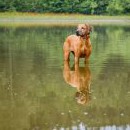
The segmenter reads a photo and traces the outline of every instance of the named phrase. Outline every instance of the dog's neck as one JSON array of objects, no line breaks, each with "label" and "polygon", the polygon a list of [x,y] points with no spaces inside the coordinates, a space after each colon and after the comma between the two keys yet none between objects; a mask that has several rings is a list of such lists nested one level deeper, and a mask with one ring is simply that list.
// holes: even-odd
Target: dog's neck
[{"label": "dog's neck", "polygon": [[86,36],[81,36],[82,39],[87,41],[90,37],[90,35],[84,35]]},{"label": "dog's neck", "polygon": [[91,45],[90,39],[90,35],[86,35],[83,37],[80,36],[80,37],[82,40],[84,45],[89,46]]}]

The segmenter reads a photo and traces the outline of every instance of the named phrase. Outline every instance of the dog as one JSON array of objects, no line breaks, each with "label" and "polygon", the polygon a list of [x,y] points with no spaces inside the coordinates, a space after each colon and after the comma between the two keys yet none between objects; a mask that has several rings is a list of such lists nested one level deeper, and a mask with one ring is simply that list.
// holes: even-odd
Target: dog
[{"label": "dog", "polygon": [[71,69],[68,61],[65,61],[64,64],[63,75],[65,82],[69,84],[71,86],[76,88],[77,90],[77,92],[75,94],[75,98],[79,104],[84,105],[88,104],[89,100],[90,102],[91,96],[91,88],[90,90],[91,82],[91,73],[88,65],[85,65],[85,67],[79,67],[78,63],[75,67],[76,68]]},{"label": "dog", "polygon": [[64,43],[63,47],[64,57],[64,61],[69,61],[70,53],[71,51],[74,55],[74,58],[75,64],[79,63],[79,58],[85,58],[85,63],[87,62],[89,58],[92,51],[92,47],[90,39],[90,33],[92,30],[92,26],[91,26],[88,24],[79,24],[76,31],[76,35],[71,35],[67,37]]}]

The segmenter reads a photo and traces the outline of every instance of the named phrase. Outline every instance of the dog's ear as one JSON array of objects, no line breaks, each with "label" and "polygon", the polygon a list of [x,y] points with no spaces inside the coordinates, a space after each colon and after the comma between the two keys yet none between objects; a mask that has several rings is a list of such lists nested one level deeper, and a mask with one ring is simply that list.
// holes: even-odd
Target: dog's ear
[{"label": "dog's ear", "polygon": [[85,24],[88,29],[89,33],[93,32],[92,31],[93,26],[92,28],[92,26],[86,23],[87,24]]},{"label": "dog's ear", "polygon": [[92,32],[93,28],[90,24],[89,27],[89,32]]}]

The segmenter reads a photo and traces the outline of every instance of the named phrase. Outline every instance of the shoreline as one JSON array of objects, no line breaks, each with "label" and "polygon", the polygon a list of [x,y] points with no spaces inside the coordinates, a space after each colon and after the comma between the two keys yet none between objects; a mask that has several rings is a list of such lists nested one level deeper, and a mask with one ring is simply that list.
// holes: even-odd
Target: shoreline
[{"label": "shoreline", "polygon": [[8,19],[3,19],[1,20],[0,18],[0,25],[15,25],[13,26],[18,25],[55,25],[60,26],[64,25],[62,26],[67,25],[75,25],[81,23],[88,23],[92,25],[107,25],[105,24],[110,25],[130,25],[130,20],[44,20],[46,19],[38,20],[33,20],[25,19],[27,20],[23,19],[25,20],[17,19],[10,20]]},{"label": "shoreline", "polygon": [[40,25],[50,25],[48,24],[57,25],[74,25],[80,23],[89,23],[93,25],[106,24],[116,24],[130,25],[130,16],[113,16],[93,15],[95,16],[91,15],[75,14],[45,14],[27,13],[21,13],[15,12],[17,13],[10,13],[6,12],[4,13],[0,13],[0,25],[8,25],[17,24],[26,25],[24,24],[31,25],[35,25],[33,24]]}]

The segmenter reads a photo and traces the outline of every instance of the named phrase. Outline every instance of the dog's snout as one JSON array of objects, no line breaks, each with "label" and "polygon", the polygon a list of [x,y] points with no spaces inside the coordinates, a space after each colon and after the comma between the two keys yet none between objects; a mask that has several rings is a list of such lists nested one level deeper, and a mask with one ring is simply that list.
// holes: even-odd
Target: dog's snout
[{"label": "dog's snout", "polygon": [[76,35],[79,36],[79,32],[80,31],[76,30]]}]

